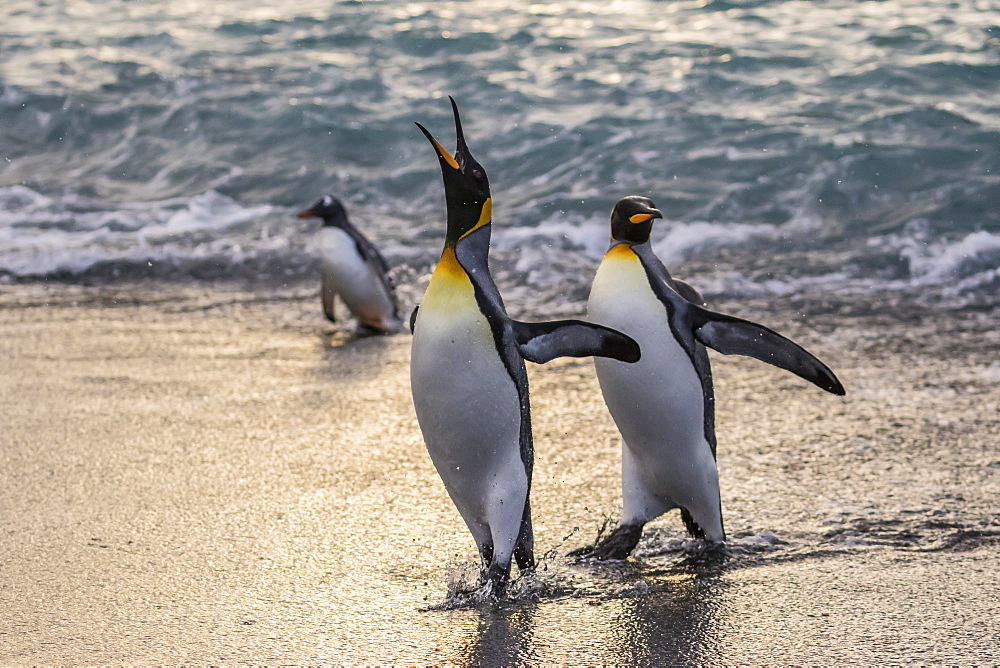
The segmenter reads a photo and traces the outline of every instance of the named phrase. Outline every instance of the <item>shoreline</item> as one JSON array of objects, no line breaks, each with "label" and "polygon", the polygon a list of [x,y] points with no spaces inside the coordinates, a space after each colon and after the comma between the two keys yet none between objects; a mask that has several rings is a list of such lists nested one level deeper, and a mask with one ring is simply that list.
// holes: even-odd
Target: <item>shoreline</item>
[{"label": "shoreline", "polygon": [[[537,595],[500,611],[431,609],[475,560],[472,542],[428,461],[412,410],[408,381],[409,335],[356,339],[322,320],[313,285],[262,293],[218,286],[124,290],[3,286],[0,295],[0,399],[6,408],[0,487],[0,595],[7,613],[0,623],[0,660],[11,663],[419,661],[445,663],[495,656],[558,662],[661,660],[668,654],[703,662],[876,660],[985,661],[983,630],[1000,620],[1000,608],[982,578],[1000,566],[998,400],[1000,335],[990,313],[923,311],[857,317],[801,314],[778,303],[764,314],[756,302],[719,310],[754,318],[796,339],[833,366],[849,390],[846,399],[828,398],[798,379],[754,361],[713,355],[718,402],[719,458],[727,532],[744,555],[717,578],[688,574],[673,543],[683,536],[676,512],[655,523],[633,561],[608,569],[573,566],[563,555],[586,542],[618,504],[618,435],[601,402],[590,360],[562,360],[529,368],[537,459],[532,496],[539,553],[550,552]],[[611,618],[634,619],[640,634],[597,644]]]}]

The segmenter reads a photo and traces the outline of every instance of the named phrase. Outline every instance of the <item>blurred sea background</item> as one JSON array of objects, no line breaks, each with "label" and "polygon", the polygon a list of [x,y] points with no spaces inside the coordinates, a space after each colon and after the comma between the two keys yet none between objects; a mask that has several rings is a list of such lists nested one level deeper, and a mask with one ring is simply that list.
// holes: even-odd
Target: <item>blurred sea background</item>
[{"label": "blurred sea background", "polygon": [[596,264],[607,245],[607,212],[625,194],[647,194],[666,215],[654,230],[654,245],[667,265],[715,300],[779,297],[799,301],[805,309],[874,309],[900,302],[993,308],[1000,298],[1000,7],[993,1],[779,1],[431,2],[292,0],[287,2],[74,0],[6,0],[0,14],[0,282],[130,283],[153,278],[174,281],[239,281],[280,286],[315,279],[317,263],[311,247],[315,221],[298,221],[293,214],[327,192],[344,198],[353,219],[383,249],[408,301],[417,301],[419,283],[436,261],[444,231],[444,205],[437,161],[412,121],[423,123],[449,147],[454,139],[447,94],[460,103],[471,150],[489,171],[494,197],[494,271],[513,313],[581,311]]}]

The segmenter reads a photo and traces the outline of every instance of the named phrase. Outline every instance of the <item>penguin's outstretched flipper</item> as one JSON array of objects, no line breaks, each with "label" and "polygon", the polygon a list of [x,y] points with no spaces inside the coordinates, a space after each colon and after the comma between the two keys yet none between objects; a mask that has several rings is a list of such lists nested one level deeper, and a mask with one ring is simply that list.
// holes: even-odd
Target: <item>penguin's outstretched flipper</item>
[{"label": "penguin's outstretched flipper", "polygon": [[766,327],[749,321],[695,307],[692,314],[693,332],[698,341],[720,353],[748,356],[791,372],[833,394],[844,396],[845,389],[831,369],[816,357],[794,342]]},{"label": "penguin's outstretched flipper", "polygon": [[545,363],[559,357],[582,357],[593,356],[608,357],[618,360],[632,363],[639,360],[641,354],[639,346],[632,338],[614,329],[578,320],[567,320],[532,323],[511,320],[518,347],[524,359],[540,364]]}]

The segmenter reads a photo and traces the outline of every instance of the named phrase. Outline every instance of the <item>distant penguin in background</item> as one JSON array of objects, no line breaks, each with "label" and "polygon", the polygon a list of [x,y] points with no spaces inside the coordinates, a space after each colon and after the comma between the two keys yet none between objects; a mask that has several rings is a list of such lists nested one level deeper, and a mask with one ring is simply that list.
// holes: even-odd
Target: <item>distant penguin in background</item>
[{"label": "distant penguin in background", "polygon": [[378,250],[349,220],[344,205],[335,197],[327,195],[306,210],[298,214],[299,218],[319,217],[324,222],[318,237],[322,266],[321,300],[324,314],[330,322],[335,322],[335,301],[338,296],[358,320],[358,333],[394,333],[402,330],[393,284],[388,275],[388,265]]},{"label": "distant penguin in background", "polygon": [[529,499],[533,460],[533,447],[525,359],[541,364],[560,356],[607,355],[627,363],[639,359],[640,350],[632,339],[609,328],[576,320],[530,323],[513,320],[508,315],[487,266],[492,216],[492,202],[486,170],[469,153],[456,104],[452,101],[458,148],[452,157],[421,124],[417,124],[435,149],[443,175],[447,214],[447,229],[444,247],[422,301],[410,320],[412,333],[411,388],[418,422],[431,458],[449,494],[476,541],[481,560],[481,591],[499,598],[508,580],[512,558],[523,572],[534,567],[533,540]]},{"label": "distant penguin in background", "polygon": [[594,359],[602,394],[623,439],[622,462],[623,517],[619,526],[605,539],[573,554],[599,559],[625,559],[639,542],[644,524],[672,509],[679,508],[689,534],[713,543],[725,542],[717,468],[712,375],[705,345],[721,353],[749,356],[789,371],[835,395],[846,393],[831,369],[794,342],[761,325],[705,309],[700,294],[690,286],[671,277],[649,245],[652,220],[663,217],[649,198],[633,196],[618,201],[611,214],[611,245],[596,273],[588,303],[589,319],[631,335],[641,346],[643,359],[632,365],[609,360]]}]

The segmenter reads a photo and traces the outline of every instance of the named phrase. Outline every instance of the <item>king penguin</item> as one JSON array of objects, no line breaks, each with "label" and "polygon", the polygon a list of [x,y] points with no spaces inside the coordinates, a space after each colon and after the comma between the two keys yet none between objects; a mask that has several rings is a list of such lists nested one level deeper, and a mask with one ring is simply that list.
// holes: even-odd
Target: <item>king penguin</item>
[{"label": "king penguin", "polygon": [[378,249],[349,221],[345,207],[338,198],[327,195],[306,210],[298,214],[299,218],[319,217],[323,222],[318,239],[322,265],[321,300],[324,314],[330,322],[335,322],[335,301],[338,296],[358,320],[358,333],[394,333],[402,330],[393,284],[388,274],[388,265]]},{"label": "king penguin", "polygon": [[796,343],[759,324],[710,311],[694,288],[672,277],[650,247],[652,221],[663,216],[648,197],[630,196],[618,201],[611,214],[611,244],[595,275],[588,303],[588,319],[630,334],[642,348],[642,360],[630,365],[603,359],[594,359],[603,397],[623,438],[622,463],[623,516],[620,525],[602,541],[575,554],[598,559],[625,559],[638,543],[644,524],[672,509],[679,508],[689,534],[715,545],[725,542],[716,458],[713,387],[710,364],[705,345],[721,353],[750,356],[791,372],[838,396],[846,392],[830,368]]},{"label": "king penguin", "polygon": [[510,319],[487,266],[491,232],[492,202],[487,174],[468,150],[456,102],[451,100],[458,143],[454,156],[448,153],[421,124],[416,124],[434,147],[443,173],[447,215],[445,245],[422,300],[410,319],[412,335],[411,389],[418,422],[429,453],[447,491],[474,538],[481,560],[481,591],[496,598],[503,594],[513,558],[523,572],[534,567],[533,540],[529,498],[533,461],[528,385],[524,359],[540,364],[561,356],[607,355],[628,363],[640,358],[640,350],[632,339],[609,328],[577,320],[531,323]]}]

